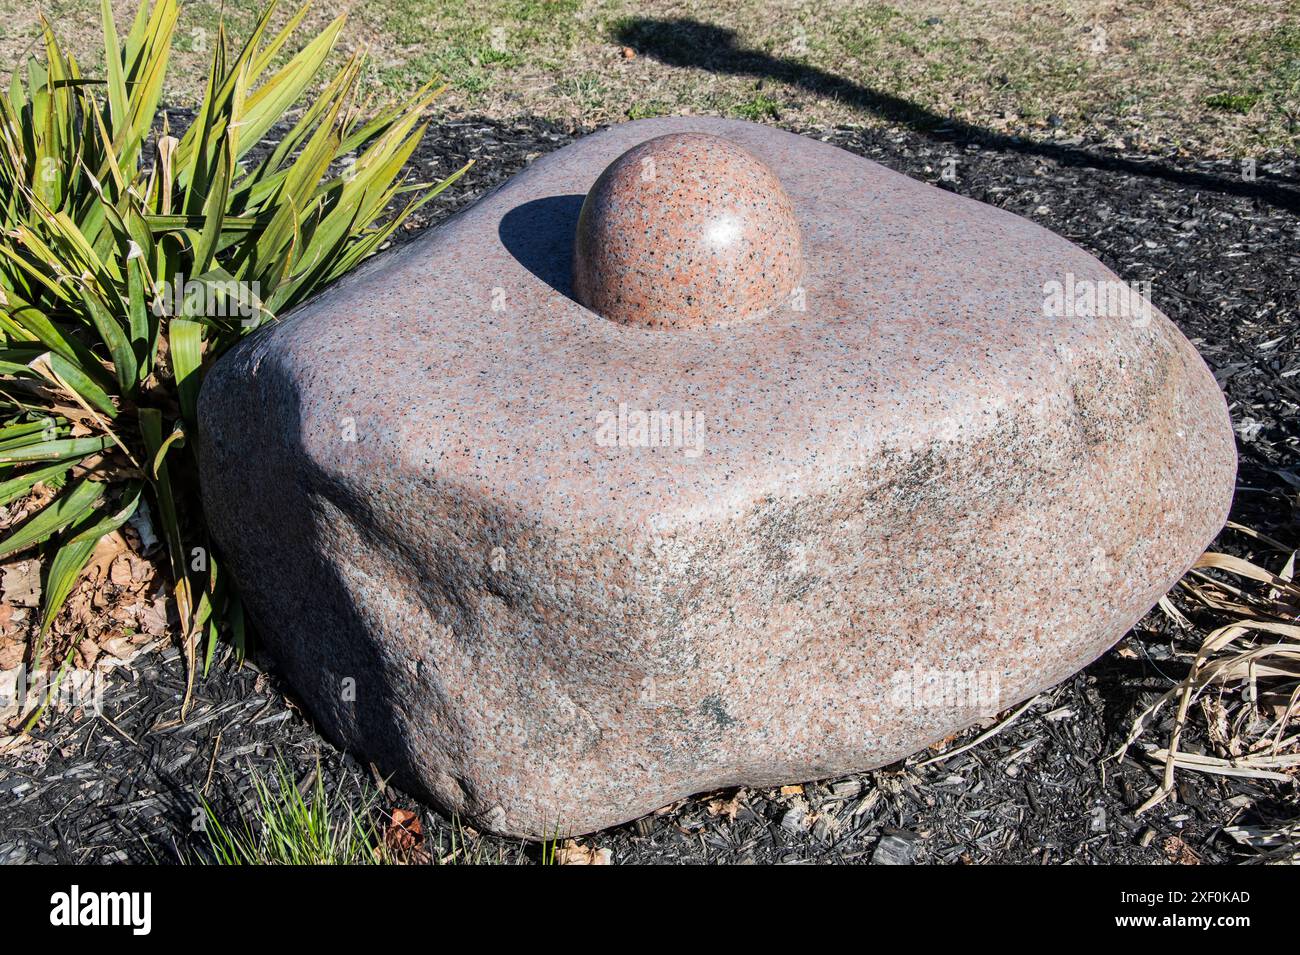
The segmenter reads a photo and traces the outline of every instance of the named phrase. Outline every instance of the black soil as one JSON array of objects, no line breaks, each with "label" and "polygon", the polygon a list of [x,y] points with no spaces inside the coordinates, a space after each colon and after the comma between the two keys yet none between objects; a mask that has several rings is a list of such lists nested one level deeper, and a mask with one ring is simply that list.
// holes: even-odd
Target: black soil
[{"label": "black soil", "polygon": [[[652,816],[583,840],[611,851],[614,862],[922,862],[1005,863],[1238,862],[1253,857],[1221,832],[1229,822],[1273,824],[1300,816],[1294,785],[1180,773],[1177,797],[1138,817],[1134,812],[1154,787],[1155,773],[1136,751],[1123,760],[1103,761],[1119,744],[1141,706],[1179,681],[1187,665],[1172,651],[1193,648],[1213,621],[1198,618],[1196,631],[1179,632],[1156,610],[1100,661],[1040,697],[1005,731],[964,753],[922,766],[933,750],[879,771],[782,791],[732,791],[691,798]],[[1118,154],[1080,143],[964,142],[953,131],[802,130],[912,176],[1028,217],[1090,250],[1127,281],[1151,281],[1153,300],[1197,346],[1229,398],[1242,463],[1233,518],[1295,546],[1300,389],[1300,179],[1295,161],[1261,163],[1250,181],[1237,163],[1198,163]],[[203,798],[227,821],[249,810],[254,774],[271,779],[279,757],[305,782],[322,773],[329,790],[358,804],[376,788],[377,773],[322,741],[263,659],[237,668],[226,656],[199,685],[188,721],[176,722],[185,680],[180,654],[174,649],[145,656],[110,680],[102,713],[59,714],[20,757],[0,767],[0,861],[58,862],[174,861],[202,856],[206,841],[196,823]],[[432,204],[404,238],[467,204],[536,158],[585,132],[529,120],[507,124],[470,117],[432,128],[415,165],[426,178],[446,175],[471,157],[479,161],[461,184]],[[468,855],[484,861],[537,861],[539,848],[469,833]],[[450,854],[454,822],[424,808],[423,825],[433,859]],[[374,811],[420,808],[411,797],[386,786]],[[1251,557],[1250,540],[1229,530],[1216,547]],[[1199,730],[1191,729],[1183,748],[1202,749]],[[1159,724],[1145,739],[1161,743],[1167,735]],[[944,747],[951,750],[977,735],[972,731]],[[942,176],[955,159],[955,182]]]}]

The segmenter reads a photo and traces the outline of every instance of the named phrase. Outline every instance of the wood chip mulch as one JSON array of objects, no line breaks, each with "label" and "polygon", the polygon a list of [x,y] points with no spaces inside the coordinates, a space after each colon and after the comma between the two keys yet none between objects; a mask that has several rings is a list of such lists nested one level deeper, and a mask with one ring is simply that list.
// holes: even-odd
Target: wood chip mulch
[{"label": "wood chip mulch", "polygon": [[[1194,864],[1255,861],[1260,854],[1224,834],[1228,825],[1300,830],[1295,779],[1288,783],[1179,772],[1176,795],[1138,817],[1135,812],[1158,783],[1159,769],[1136,753],[1106,762],[1145,703],[1177,683],[1187,671],[1186,655],[1216,623],[1178,597],[1175,601],[1196,626],[1187,631],[1157,609],[1094,665],[1039,697],[996,735],[948,759],[935,749],[888,768],[847,778],[767,791],[730,791],[693,797],[629,825],[585,838],[557,853],[568,859],[621,862],[1140,863]],[[1080,244],[1129,281],[1151,281],[1153,301],[1194,341],[1229,397],[1242,458],[1233,519],[1294,546],[1300,539],[1296,509],[1300,478],[1300,217],[1300,169],[1293,160],[1260,161],[1252,182],[1235,162],[1192,163],[1113,153],[1078,142],[963,142],[948,133],[839,128],[803,131],[938,185],[1026,216]],[[287,761],[301,781],[323,774],[329,790],[360,802],[380,787],[375,820],[402,819],[403,832],[420,832],[430,861],[539,861],[541,849],[464,831],[391,787],[317,736],[275,677],[256,661],[237,668],[224,652],[208,678],[198,683],[189,719],[176,722],[185,682],[181,654],[174,648],[142,655],[109,677],[102,712],[60,712],[40,726],[32,743],[0,762],[0,862],[174,862],[203,854],[202,800],[228,820],[251,807],[253,778],[273,779],[277,756]],[[585,132],[535,121],[503,122],[456,116],[432,129],[416,161],[424,176],[445,175],[471,157],[481,160],[459,187],[442,196],[407,235],[463,206],[535,158]],[[1261,559],[1245,536],[1225,531],[1213,549]],[[1209,747],[1194,723],[1184,732],[1184,750]],[[943,744],[942,752],[954,751],[980,734],[978,728]],[[941,178],[948,159],[957,159],[955,182]],[[1162,741],[1169,724],[1157,721],[1150,738]]]}]

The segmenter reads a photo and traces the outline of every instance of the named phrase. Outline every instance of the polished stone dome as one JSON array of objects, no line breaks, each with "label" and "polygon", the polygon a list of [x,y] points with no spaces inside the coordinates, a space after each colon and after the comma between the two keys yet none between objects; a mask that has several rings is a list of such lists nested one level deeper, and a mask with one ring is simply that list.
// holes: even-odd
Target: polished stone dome
[{"label": "polished stone dome", "polygon": [[793,205],[774,172],[744,148],[716,135],[681,133],[657,137],[626,151],[603,172],[586,197],[578,222],[573,265],[574,291],[581,304],[608,319],[625,324],[674,329],[724,325],[757,318],[786,303],[802,275],[801,237]]}]

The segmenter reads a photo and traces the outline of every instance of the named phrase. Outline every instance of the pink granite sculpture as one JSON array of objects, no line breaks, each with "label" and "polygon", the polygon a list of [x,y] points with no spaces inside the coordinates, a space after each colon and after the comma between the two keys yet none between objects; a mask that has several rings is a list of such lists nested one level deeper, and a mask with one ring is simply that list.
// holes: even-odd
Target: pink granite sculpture
[{"label": "pink granite sculpture", "polygon": [[220,361],[207,378],[201,404],[204,495],[214,531],[267,645],[324,731],[412,789],[477,826],[526,838],[585,832],[622,822],[696,791],[829,777],[889,763],[1062,680],[1109,648],[1179,578],[1223,524],[1233,489],[1236,453],[1223,398],[1195,350],[1171,323],[1089,254],[1034,224],[809,139],[752,124],[683,117],[618,125],[545,157],[459,216],[368,265]]}]

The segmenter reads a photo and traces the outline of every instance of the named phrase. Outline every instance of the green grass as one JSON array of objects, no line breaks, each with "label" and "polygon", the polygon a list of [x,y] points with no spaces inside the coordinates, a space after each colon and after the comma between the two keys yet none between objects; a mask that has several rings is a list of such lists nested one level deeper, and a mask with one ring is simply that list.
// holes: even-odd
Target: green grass
[{"label": "green grass", "polygon": [[589,109],[601,103],[605,94],[601,74],[585,71],[560,81],[557,85],[557,92],[573,101],[580,109]]},{"label": "green grass", "polygon": [[385,32],[416,54],[381,71],[381,81],[389,88],[408,90],[417,88],[432,75],[440,76],[466,95],[484,95],[508,83],[512,71],[530,60],[544,57],[546,49],[563,43],[565,20],[578,10],[577,0],[512,0],[508,2],[468,3],[463,0],[432,2],[428,0],[380,0],[372,5],[373,15]]},{"label": "green grass", "polygon": [[253,773],[255,804],[252,817],[225,823],[208,802],[203,801],[206,852],[191,861],[203,864],[230,865],[366,865],[395,862],[375,824],[375,797],[370,794],[358,808],[337,795],[328,796],[319,770],[315,782],[304,795],[294,781],[286,764],[278,761],[274,776],[268,780]]},{"label": "green grass", "polygon": [[[269,779],[252,772],[253,802],[247,815],[226,820],[204,799],[201,850],[184,856],[187,863],[203,865],[384,865],[425,863],[448,865],[518,864],[530,861],[530,850],[521,843],[510,844],[498,839],[485,840],[472,833],[454,815],[448,828],[440,829],[414,852],[399,852],[385,842],[383,827],[384,814],[379,810],[379,793],[367,786],[347,796],[340,789],[328,794],[319,766],[310,785],[295,782],[289,764],[278,757]],[[545,839],[533,848],[531,860],[542,865],[558,865],[559,839]]]},{"label": "green grass", "polygon": [[781,108],[780,102],[773,98],[762,93],[758,93],[746,100],[737,103],[733,110],[734,114],[742,118],[755,122],[761,122],[779,119]]},{"label": "green grass", "polygon": [[626,117],[630,120],[637,120],[669,115],[673,112],[671,105],[660,101],[635,102],[627,108]]},{"label": "green grass", "polygon": [[[391,95],[408,93],[437,75],[454,85],[449,104],[502,121],[528,115],[588,125],[676,113],[720,113],[795,124],[962,121],[994,132],[1127,140],[1156,152],[1175,148],[1208,156],[1258,155],[1265,151],[1295,151],[1300,110],[1300,7],[1289,0],[1169,0],[1157,6],[1134,0],[1080,0],[1072,5],[971,4],[956,0],[835,0],[797,5],[768,0],[719,0],[687,6],[673,0],[415,0],[323,0],[307,26],[321,30],[333,12],[352,9],[351,48],[369,46],[376,61],[368,79]],[[698,48],[683,34],[675,65],[663,64],[643,50],[633,57],[620,56],[620,26],[640,21],[686,19],[734,33],[734,47],[780,66],[778,78],[714,68],[722,50]],[[28,0],[1,0],[0,75],[34,34],[36,10]],[[182,34],[176,51],[173,105],[191,105],[202,95],[204,59],[194,47],[195,37]],[[247,31],[257,0],[190,3],[186,26],[212,33],[221,14],[237,33]],[[797,81],[798,65],[821,77],[906,104],[882,116],[866,99],[829,95],[824,84]],[[42,0],[58,24],[70,30],[91,22],[97,0]],[[88,29],[79,55],[89,68],[101,62]],[[757,80],[767,82],[761,98],[752,94]]]},{"label": "green grass", "polygon": [[1210,108],[1243,115],[1247,113],[1258,103],[1260,98],[1257,94],[1249,93],[1228,93],[1224,92],[1207,97],[1204,102]]}]

